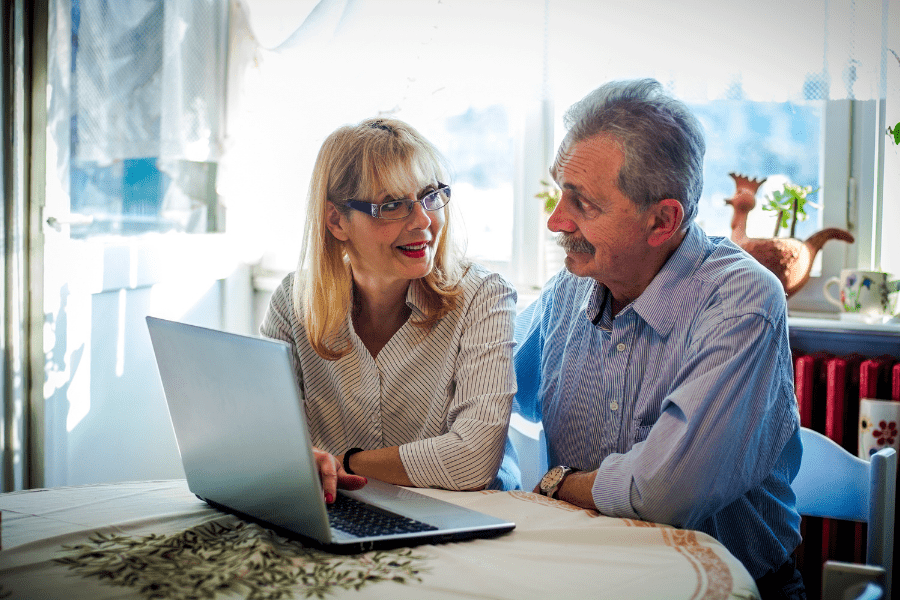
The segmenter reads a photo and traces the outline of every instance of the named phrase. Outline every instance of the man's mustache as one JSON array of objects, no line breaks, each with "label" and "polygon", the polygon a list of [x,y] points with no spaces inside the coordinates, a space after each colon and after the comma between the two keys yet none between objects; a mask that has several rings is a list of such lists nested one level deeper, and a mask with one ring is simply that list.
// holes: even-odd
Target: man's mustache
[{"label": "man's mustache", "polygon": [[566,252],[579,253],[594,255],[596,250],[594,246],[589,243],[583,238],[576,238],[573,234],[559,233],[556,239],[557,244],[562,247]]}]

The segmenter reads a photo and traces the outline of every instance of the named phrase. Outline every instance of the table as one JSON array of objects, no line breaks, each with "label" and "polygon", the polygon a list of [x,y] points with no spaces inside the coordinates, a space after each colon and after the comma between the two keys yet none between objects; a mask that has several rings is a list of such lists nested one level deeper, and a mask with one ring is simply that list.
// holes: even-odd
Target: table
[{"label": "table", "polygon": [[65,487],[0,494],[0,544],[0,598],[174,599],[205,598],[253,598],[259,600],[295,598],[382,598],[413,599],[508,598],[693,599],[758,598],[757,587],[744,566],[719,543],[706,534],[628,519],[611,518],[529,492],[453,492],[427,489],[420,492],[516,522],[516,530],[502,537],[341,556],[303,547],[300,543],[212,508],[192,495],[183,479]]}]

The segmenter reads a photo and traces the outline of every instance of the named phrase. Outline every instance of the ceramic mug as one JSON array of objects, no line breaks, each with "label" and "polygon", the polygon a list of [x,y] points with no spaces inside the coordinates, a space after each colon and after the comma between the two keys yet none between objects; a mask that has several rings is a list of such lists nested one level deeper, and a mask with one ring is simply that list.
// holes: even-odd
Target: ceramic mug
[{"label": "ceramic mug", "polygon": [[[853,269],[843,269],[839,277],[832,277],[827,280],[823,289],[823,293],[827,301],[840,309],[845,313],[856,313],[866,317],[877,318],[893,316],[896,303],[896,297],[893,293],[900,291],[900,280],[891,280],[890,274],[884,272]],[[831,286],[838,286],[840,294],[840,300],[836,299],[830,292]]]},{"label": "ceramic mug", "polygon": [[859,437],[858,453],[861,458],[868,460],[870,456],[884,448],[891,447],[900,452],[900,409],[900,401],[864,398],[860,400]]}]

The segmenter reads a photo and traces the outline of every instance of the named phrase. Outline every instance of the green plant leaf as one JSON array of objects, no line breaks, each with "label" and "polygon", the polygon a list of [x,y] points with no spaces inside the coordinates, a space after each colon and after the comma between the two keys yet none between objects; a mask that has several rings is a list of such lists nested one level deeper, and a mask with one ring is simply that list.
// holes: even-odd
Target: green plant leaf
[{"label": "green plant leaf", "polygon": [[552,213],[561,198],[561,190],[553,184],[545,180],[541,180],[541,184],[545,187],[543,190],[535,195],[535,197],[544,201],[544,209],[547,214]]},{"label": "green plant leaf", "polygon": [[888,130],[889,135],[892,136],[894,144],[900,146],[900,121],[893,127],[889,127]]}]

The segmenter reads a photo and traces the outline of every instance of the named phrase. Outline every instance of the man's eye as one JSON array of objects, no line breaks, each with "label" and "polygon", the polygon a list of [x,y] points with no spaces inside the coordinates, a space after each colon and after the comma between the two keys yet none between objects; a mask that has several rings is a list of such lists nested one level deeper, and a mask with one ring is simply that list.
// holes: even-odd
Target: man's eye
[{"label": "man's eye", "polygon": [[592,205],[579,196],[573,194],[572,202],[579,211],[584,212],[590,209]]}]

